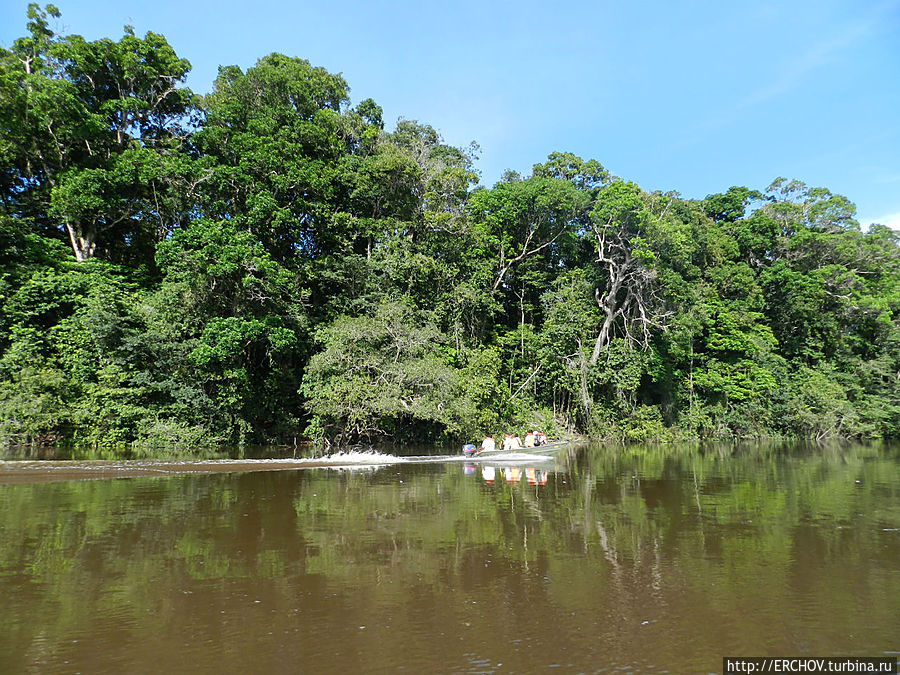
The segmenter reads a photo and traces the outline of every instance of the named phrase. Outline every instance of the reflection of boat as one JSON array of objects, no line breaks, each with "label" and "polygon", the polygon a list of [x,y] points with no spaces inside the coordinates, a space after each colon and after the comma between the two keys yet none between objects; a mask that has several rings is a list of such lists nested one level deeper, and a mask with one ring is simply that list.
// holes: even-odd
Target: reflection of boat
[{"label": "reflection of boat", "polygon": [[545,455],[552,454],[571,445],[572,441],[561,440],[548,443],[544,445],[533,447],[524,447],[508,450],[498,449],[491,451],[482,451],[473,444],[467,444],[463,446],[463,454],[467,457],[485,459],[501,458],[526,454],[535,455]]},{"label": "reflection of boat", "polygon": [[[506,483],[513,484],[520,482],[523,471],[522,467],[513,465],[500,468],[489,463],[479,463],[481,468],[481,474],[484,481],[487,485],[492,485],[499,471],[500,476],[505,479]],[[549,476],[549,471],[545,469],[540,469],[533,466],[524,467],[524,474],[529,485],[536,486],[542,486],[547,484]],[[475,475],[478,465],[473,463],[466,463],[463,468],[465,476]]]}]

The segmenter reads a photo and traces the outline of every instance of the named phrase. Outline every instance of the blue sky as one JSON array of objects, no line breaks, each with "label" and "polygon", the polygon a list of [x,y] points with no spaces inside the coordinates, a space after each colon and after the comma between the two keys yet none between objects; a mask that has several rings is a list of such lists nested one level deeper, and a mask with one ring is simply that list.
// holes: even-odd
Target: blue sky
[{"label": "blue sky", "polygon": [[[481,147],[479,164],[483,184],[492,185],[508,167],[524,173],[554,150],[599,160],[608,170],[649,190],[675,191],[694,199],[738,185],[762,189],[780,175],[844,194],[857,204],[861,223],[884,222],[900,229],[900,0],[734,1],[564,2],[406,2],[186,0],[56,0],[62,14],[59,32],[118,39],[125,24],[160,33],[194,66],[188,85],[200,94],[208,91],[219,65],[252,66],[259,57],[275,51],[302,58],[346,77],[354,104],[369,96],[383,106],[389,129],[400,116],[434,125],[449,143],[461,146],[475,140]],[[7,46],[24,32],[26,0],[0,2],[0,44]]]}]

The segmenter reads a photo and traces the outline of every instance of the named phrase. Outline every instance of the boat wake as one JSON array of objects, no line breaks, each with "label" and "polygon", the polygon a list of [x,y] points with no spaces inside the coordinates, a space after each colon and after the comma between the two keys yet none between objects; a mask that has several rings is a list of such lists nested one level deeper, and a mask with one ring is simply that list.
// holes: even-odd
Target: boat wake
[{"label": "boat wake", "polygon": [[373,470],[379,467],[398,464],[451,463],[512,465],[541,463],[552,460],[551,456],[527,453],[486,453],[476,457],[468,457],[463,455],[401,456],[370,450],[339,451],[322,457],[267,459],[215,459],[54,461],[37,460],[0,461],[0,484],[8,484],[53,481],[101,479],[148,476],[197,474],[322,468],[349,471]]},{"label": "boat wake", "polygon": [[317,467],[334,468],[373,467],[396,464],[409,463],[409,458],[386,454],[373,450],[367,451],[341,451],[333,454],[320,457],[296,460],[288,460],[301,465],[306,464]]},{"label": "boat wake", "polygon": [[348,451],[320,457],[305,458],[257,459],[193,459],[145,460],[34,461],[30,460],[0,461],[0,485],[8,484],[53,481],[102,479],[149,476],[200,474],[322,468],[352,470],[374,469],[380,466],[407,463],[408,459],[374,451]]}]

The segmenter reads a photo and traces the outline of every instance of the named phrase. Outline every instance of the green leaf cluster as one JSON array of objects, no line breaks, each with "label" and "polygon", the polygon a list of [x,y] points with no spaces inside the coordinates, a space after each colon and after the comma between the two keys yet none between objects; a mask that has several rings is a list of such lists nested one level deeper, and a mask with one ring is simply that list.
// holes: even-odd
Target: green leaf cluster
[{"label": "green leaf cluster", "polygon": [[900,251],[896,232],[880,225],[861,231],[851,201],[828,190],[778,178],[765,191],[737,186],[699,201],[645,190],[570,152],[554,152],[527,175],[509,172],[493,187],[478,185],[477,146],[453,148],[428,124],[401,118],[390,131],[372,98],[351,106],[347,81],[300,58],[270,53],[248,69],[223,65],[210,93],[197,97],[183,85],[190,66],[158,33],[139,37],[127,26],[118,41],[57,34],[49,26],[58,9],[29,6],[25,36],[0,51],[0,407],[0,437],[7,443],[69,443],[137,452],[146,447],[318,441],[341,444],[467,440],[537,427],[627,441],[756,436],[895,437],[900,429]]}]

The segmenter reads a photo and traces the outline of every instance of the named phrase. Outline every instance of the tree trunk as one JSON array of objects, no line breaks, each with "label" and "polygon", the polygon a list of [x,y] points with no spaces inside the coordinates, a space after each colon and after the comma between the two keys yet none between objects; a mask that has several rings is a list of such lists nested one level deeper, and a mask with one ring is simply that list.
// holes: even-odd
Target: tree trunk
[{"label": "tree trunk", "polygon": [[580,340],[578,340],[579,373],[580,377],[579,381],[580,389],[580,393],[585,414],[585,420],[588,421],[591,415],[592,403],[587,384],[587,363],[584,357],[584,351]]},{"label": "tree trunk", "polygon": [[94,228],[89,228],[85,231],[78,230],[68,222],[65,225],[75,257],[78,262],[83,262],[94,256],[96,248],[96,244]]},{"label": "tree trunk", "polygon": [[610,278],[609,289],[602,299],[599,295],[599,289],[595,289],[595,295],[597,302],[604,314],[604,321],[596,340],[590,361],[590,365],[595,365],[599,358],[601,351],[608,348],[612,327],[616,314],[617,304],[616,299],[621,288],[623,281],[624,274],[618,273],[612,280]]}]

